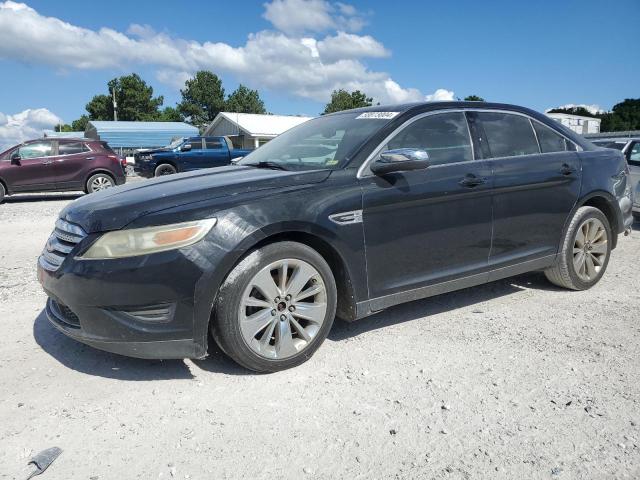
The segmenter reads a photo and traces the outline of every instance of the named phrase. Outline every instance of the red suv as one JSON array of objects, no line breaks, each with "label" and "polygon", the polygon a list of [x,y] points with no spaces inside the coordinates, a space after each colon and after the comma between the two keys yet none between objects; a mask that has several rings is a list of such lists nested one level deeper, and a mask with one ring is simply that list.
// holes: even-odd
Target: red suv
[{"label": "red suv", "polygon": [[72,191],[83,190],[90,193],[114,186],[124,184],[126,180],[125,169],[125,162],[116,155],[106,142],[84,139],[42,139],[29,141],[0,153],[0,203],[6,195],[21,192],[59,191]]}]

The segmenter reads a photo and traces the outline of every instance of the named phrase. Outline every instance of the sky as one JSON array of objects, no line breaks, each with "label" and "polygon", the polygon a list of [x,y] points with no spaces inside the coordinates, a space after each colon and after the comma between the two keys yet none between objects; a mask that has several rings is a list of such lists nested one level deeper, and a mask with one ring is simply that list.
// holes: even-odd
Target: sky
[{"label": "sky", "polygon": [[428,1],[379,0],[334,2],[329,0],[209,1],[186,0],[170,2],[139,0],[96,2],[70,0],[0,1],[0,146],[40,136],[43,130],[63,121],[69,123],[84,113],[84,106],[95,94],[106,93],[106,84],[111,78],[135,72],[153,86],[155,95],[164,95],[165,106],[175,106],[185,80],[199,69],[211,70],[222,78],[228,94],[241,83],[259,90],[269,113],[319,115],[334,88],[360,89],[381,104],[461,98],[474,93],[488,100],[518,104],[539,110],[572,104],[607,110],[623,99],[640,97],[640,39],[632,19],[640,18],[640,0],[618,0],[606,7],[596,0],[486,1],[468,0]]}]

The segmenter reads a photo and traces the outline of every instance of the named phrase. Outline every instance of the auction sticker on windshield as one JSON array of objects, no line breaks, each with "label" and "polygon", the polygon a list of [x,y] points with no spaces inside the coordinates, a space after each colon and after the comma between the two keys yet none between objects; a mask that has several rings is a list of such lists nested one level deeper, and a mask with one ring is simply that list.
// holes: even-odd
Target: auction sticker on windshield
[{"label": "auction sticker on windshield", "polygon": [[357,116],[356,119],[391,119],[398,115],[401,112],[366,112]]}]

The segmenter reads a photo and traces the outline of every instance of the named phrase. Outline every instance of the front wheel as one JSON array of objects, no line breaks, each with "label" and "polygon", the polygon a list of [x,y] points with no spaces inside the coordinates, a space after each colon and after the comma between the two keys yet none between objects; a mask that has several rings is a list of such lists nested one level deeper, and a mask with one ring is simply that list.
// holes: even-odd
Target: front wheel
[{"label": "front wheel", "polygon": [[92,193],[104,190],[112,187],[116,184],[113,179],[110,175],[103,173],[99,173],[91,176],[88,180],[86,185],[86,189],[87,193]]},{"label": "front wheel", "polygon": [[169,164],[162,164],[157,166],[155,170],[154,175],[156,177],[174,174],[178,172],[177,171],[176,169],[173,165]]},{"label": "front wheel", "polygon": [[596,284],[604,274],[610,258],[612,233],[608,219],[601,211],[593,207],[581,207],[576,212],[566,232],[561,253],[557,265],[544,271],[548,280],[561,287],[576,290],[586,290]]},{"label": "front wheel", "polygon": [[294,242],[280,242],[265,246],[248,254],[231,272],[220,289],[214,309],[214,318],[211,325],[213,337],[224,352],[244,367],[259,372],[273,372],[297,366],[310,358],[326,338],[335,317],[337,292],[335,281],[329,266],[320,254],[308,246]]}]

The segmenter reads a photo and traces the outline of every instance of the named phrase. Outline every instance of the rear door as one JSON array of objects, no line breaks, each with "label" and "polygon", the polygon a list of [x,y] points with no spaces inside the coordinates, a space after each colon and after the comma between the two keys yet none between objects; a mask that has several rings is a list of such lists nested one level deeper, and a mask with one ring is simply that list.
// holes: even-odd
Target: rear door
[{"label": "rear door", "polygon": [[491,111],[470,112],[469,117],[478,135],[477,139],[484,157],[489,160],[494,180],[492,200],[493,212],[493,237],[489,261],[491,269],[495,269],[529,261],[538,262],[549,260],[557,253],[564,225],[579,196],[581,181],[581,168],[575,145],[553,129],[527,116],[513,112]]},{"label": "rear door", "polygon": [[18,153],[21,158],[14,163],[11,161],[3,171],[3,175],[5,179],[10,185],[10,189],[14,191],[29,191],[48,190],[56,188],[56,181],[53,163],[53,149],[52,141],[48,140],[41,140],[43,141],[33,142],[20,146],[14,153]]},{"label": "rear door", "polygon": [[229,148],[226,142],[221,141],[221,139],[216,137],[205,137],[205,148],[206,168],[213,167],[217,167],[227,165],[230,163],[230,153]]},{"label": "rear door", "polygon": [[54,168],[58,185],[60,189],[77,188],[82,188],[89,165],[93,158],[92,153],[83,141],[68,141],[60,140],[58,146],[58,152],[54,159]]}]

